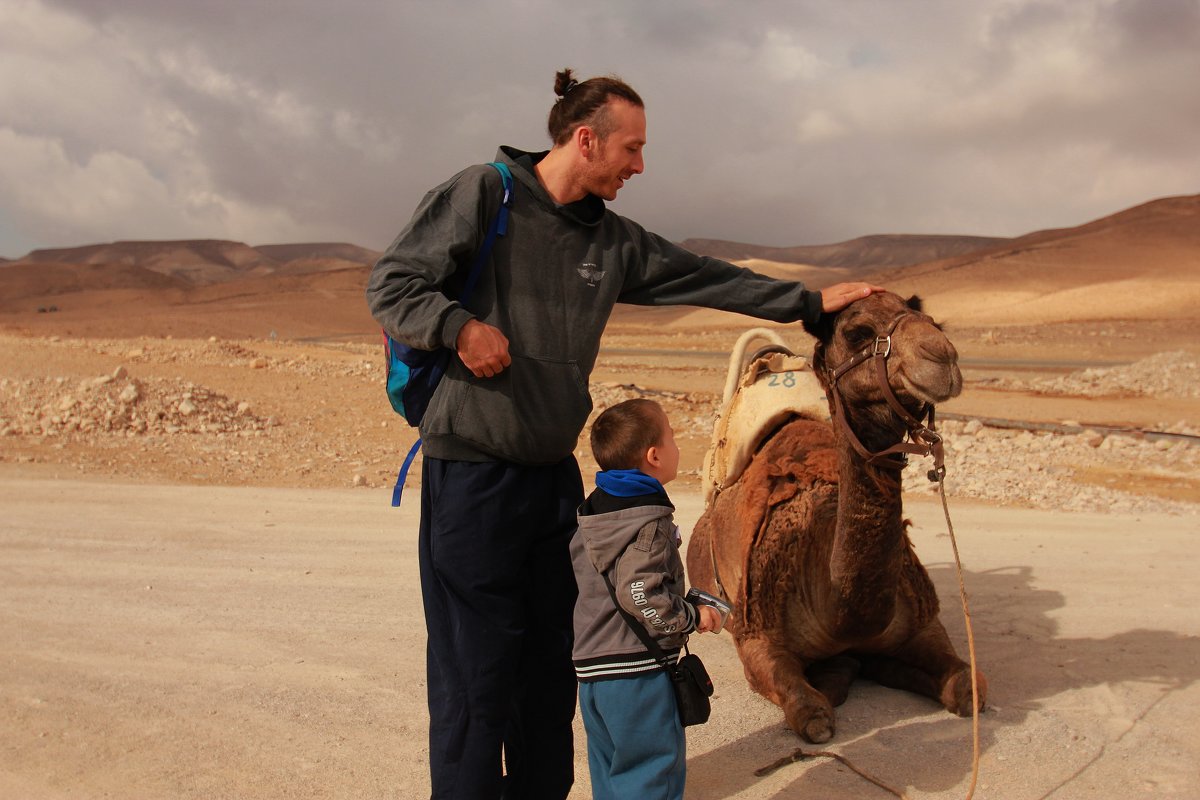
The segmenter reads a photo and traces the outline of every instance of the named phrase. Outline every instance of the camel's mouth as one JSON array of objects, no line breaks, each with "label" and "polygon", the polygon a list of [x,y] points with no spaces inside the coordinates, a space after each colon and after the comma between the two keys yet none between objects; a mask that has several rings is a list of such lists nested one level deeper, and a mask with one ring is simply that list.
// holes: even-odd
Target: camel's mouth
[{"label": "camel's mouth", "polygon": [[961,394],[963,384],[962,375],[956,361],[940,365],[924,364],[918,376],[910,376],[906,370],[900,370],[900,382],[906,393],[923,403],[930,404],[938,404]]}]

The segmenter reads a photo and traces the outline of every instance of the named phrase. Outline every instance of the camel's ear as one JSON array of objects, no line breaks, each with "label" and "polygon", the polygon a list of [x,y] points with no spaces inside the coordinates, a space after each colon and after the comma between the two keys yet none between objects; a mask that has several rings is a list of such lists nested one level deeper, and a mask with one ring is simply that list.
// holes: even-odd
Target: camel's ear
[{"label": "camel's ear", "polygon": [[815,372],[822,381],[825,374],[825,343],[819,339],[814,347],[812,365]]},{"label": "camel's ear", "polygon": [[923,301],[919,296],[914,294],[915,295],[910,296],[906,302],[907,307],[914,311],[921,312],[923,311]]},{"label": "camel's ear", "polygon": [[826,313],[822,312],[815,323],[810,323],[807,319],[803,321],[803,326],[806,332],[821,341],[827,342],[832,338],[836,314]]}]

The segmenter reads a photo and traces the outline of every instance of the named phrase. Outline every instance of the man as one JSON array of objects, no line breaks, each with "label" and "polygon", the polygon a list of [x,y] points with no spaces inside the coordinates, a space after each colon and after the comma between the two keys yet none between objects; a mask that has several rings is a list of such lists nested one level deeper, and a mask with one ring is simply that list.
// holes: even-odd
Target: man
[{"label": "man", "polygon": [[543,154],[501,147],[496,159],[510,166],[515,184],[507,234],[497,240],[467,309],[457,302],[469,265],[501,203],[501,178],[487,165],[470,167],[426,195],[411,221],[372,270],[367,291],[371,311],[392,337],[420,348],[448,347],[457,352],[420,425],[424,446],[419,551],[426,623],[431,775],[434,798],[565,798],[573,781],[572,725],[576,688],[571,659],[572,613],[576,592],[568,548],[584,489],[573,451],[591,408],[587,383],[614,303],[703,305],[781,322],[815,318],[880,289],[863,283],[838,284],[819,293],[686,251],[606,209],[627,180],[643,171],[646,121],[643,102],[632,88],[614,77],[578,82],[565,69],[556,75],[557,100],[547,121],[553,147]]}]

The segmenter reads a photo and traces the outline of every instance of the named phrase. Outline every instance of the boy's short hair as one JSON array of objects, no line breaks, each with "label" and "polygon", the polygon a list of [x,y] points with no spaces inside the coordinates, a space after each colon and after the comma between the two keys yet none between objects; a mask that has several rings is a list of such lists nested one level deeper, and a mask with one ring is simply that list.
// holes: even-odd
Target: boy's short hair
[{"label": "boy's short hair", "polygon": [[597,417],[591,428],[590,441],[593,455],[599,467],[604,470],[640,468],[648,450],[663,440],[665,413],[656,401],[639,398],[624,401],[608,408]]}]

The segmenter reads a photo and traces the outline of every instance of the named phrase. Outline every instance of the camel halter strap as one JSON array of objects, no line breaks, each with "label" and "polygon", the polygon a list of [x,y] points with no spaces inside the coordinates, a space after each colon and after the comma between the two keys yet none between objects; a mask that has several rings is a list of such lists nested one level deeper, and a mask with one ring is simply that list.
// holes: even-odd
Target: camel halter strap
[{"label": "camel halter strap", "polygon": [[[941,436],[935,430],[933,404],[926,404],[918,417],[914,417],[899,401],[889,383],[887,369],[887,360],[891,353],[893,333],[905,315],[900,315],[892,323],[885,334],[877,336],[871,345],[856,354],[829,373],[829,385],[833,400],[833,415],[853,447],[867,463],[901,469],[907,464],[906,455],[933,456],[935,467],[926,474],[930,481],[936,481],[945,474],[943,445]],[[905,425],[907,440],[880,451],[871,452],[863,444],[850,426],[838,385],[840,378],[856,367],[874,359],[877,382],[886,402]],[[901,455],[900,459],[890,458],[897,454]],[[921,423],[927,417],[928,425]]]}]

